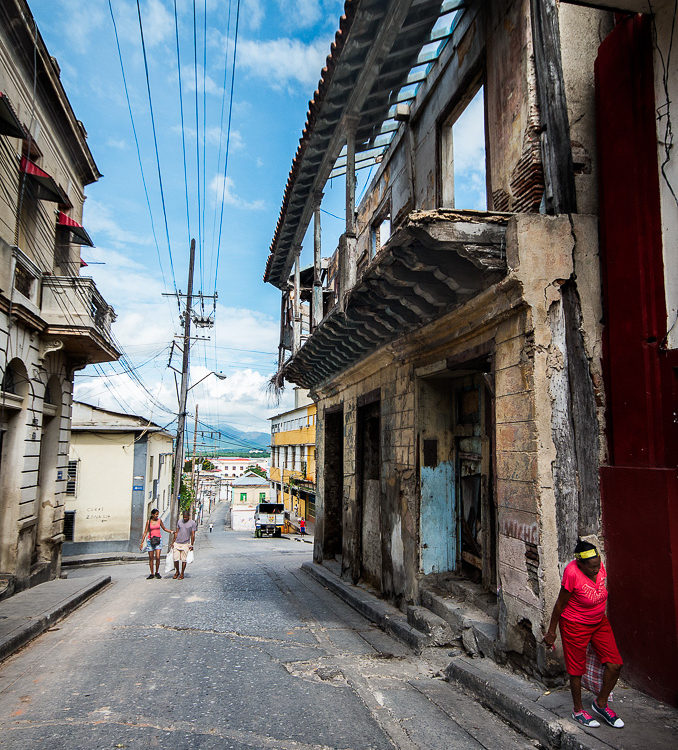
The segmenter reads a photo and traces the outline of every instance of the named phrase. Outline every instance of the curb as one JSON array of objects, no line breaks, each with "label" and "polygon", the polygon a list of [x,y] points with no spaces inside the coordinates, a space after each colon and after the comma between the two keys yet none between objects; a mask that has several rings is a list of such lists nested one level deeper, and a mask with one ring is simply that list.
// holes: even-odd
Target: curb
[{"label": "curb", "polygon": [[[132,562],[147,562],[148,558],[146,554],[122,553],[115,556],[96,555],[86,558],[79,556],[63,557],[61,564],[62,568],[67,567],[83,567],[89,565],[98,565],[107,563]],[[165,558],[165,553],[161,553],[161,559]]]},{"label": "curb", "polygon": [[44,632],[52,625],[62,619],[111,582],[111,576],[100,576],[79,591],[63,600],[56,605],[42,613],[38,618],[28,623],[18,631],[0,640],[0,662],[2,662],[29,642]]},{"label": "curb", "polygon": [[524,734],[537,740],[547,747],[565,750],[610,750],[610,745],[596,739],[566,720],[562,719],[549,710],[535,702],[536,689],[531,687],[521,678],[501,671],[493,664],[484,669],[488,660],[482,659],[471,662],[463,657],[454,657],[445,670],[446,680],[460,686],[480,703],[500,716],[508,723]]},{"label": "curb", "polygon": [[343,581],[322,566],[316,563],[306,562],[301,565],[301,569],[331,591],[365,617],[373,622],[391,635],[399,639],[418,652],[431,645],[430,637],[409,625],[405,615],[396,608],[357,587]]}]

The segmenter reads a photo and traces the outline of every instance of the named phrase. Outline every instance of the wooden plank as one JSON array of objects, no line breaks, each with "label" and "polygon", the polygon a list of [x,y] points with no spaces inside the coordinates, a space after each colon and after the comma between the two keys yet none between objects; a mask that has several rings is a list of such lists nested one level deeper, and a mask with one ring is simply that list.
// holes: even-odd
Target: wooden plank
[{"label": "wooden plank", "polygon": [[532,32],[535,61],[537,89],[542,127],[542,157],[544,170],[545,190],[544,196],[546,213],[552,215],[576,212],[576,196],[568,114],[560,48],[558,9],[556,0],[530,0]]}]

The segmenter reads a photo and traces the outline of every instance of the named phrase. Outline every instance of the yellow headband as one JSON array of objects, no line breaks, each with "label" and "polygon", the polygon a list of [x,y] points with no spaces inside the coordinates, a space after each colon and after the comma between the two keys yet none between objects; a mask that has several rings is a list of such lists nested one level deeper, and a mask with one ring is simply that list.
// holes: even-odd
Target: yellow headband
[{"label": "yellow headband", "polygon": [[574,554],[575,558],[581,560],[589,558],[595,557],[599,554],[595,548],[593,549],[587,550]]}]

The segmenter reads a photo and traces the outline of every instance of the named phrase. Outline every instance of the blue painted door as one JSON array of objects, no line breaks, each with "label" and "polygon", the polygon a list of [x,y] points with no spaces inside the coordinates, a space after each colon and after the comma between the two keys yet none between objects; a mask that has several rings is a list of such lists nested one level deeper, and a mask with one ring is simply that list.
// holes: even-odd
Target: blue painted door
[{"label": "blue painted door", "polygon": [[456,570],[457,553],[456,534],[455,472],[453,462],[442,462],[435,466],[422,466],[421,471],[421,505],[420,509],[421,537],[421,557],[423,574]]}]

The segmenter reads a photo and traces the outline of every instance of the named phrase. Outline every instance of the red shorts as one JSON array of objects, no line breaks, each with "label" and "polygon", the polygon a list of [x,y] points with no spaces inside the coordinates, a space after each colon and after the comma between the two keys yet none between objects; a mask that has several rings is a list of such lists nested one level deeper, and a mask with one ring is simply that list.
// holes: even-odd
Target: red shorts
[{"label": "red shorts", "polygon": [[608,618],[604,614],[600,622],[592,625],[572,621],[561,617],[559,623],[567,671],[569,675],[580,676],[585,673],[586,651],[590,642],[602,663],[623,664],[622,658],[617,647],[613,633]]}]

